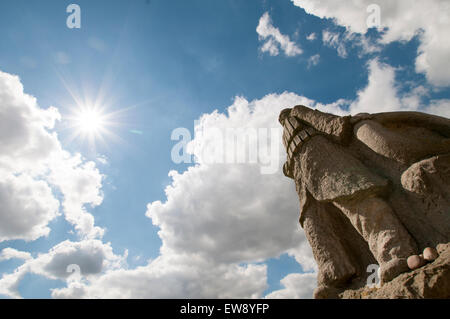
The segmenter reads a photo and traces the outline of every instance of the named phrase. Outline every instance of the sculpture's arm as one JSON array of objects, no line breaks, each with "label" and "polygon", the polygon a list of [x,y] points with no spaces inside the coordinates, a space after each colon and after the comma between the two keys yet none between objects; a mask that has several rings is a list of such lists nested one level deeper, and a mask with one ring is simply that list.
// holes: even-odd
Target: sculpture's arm
[{"label": "sculpture's arm", "polygon": [[351,118],[350,116],[346,116],[342,117],[327,113],[321,112],[320,111],[311,109],[305,106],[300,105],[293,108],[290,115],[296,117],[302,121],[314,127],[317,131],[321,132],[327,135],[335,141],[341,143],[346,143],[349,141],[352,134],[352,125],[350,120]]}]

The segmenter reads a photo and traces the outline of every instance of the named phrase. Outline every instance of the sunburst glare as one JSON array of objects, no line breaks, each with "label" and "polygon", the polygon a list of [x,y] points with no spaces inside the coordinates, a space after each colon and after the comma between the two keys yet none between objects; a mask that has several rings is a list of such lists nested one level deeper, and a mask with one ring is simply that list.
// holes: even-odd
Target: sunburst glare
[{"label": "sunburst glare", "polygon": [[96,105],[86,104],[75,107],[67,118],[71,132],[69,138],[71,140],[80,139],[88,142],[90,147],[95,149],[99,143],[106,145],[106,141],[112,138],[117,139],[117,136],[110,130],[118,124],[112,121],[113,113],[107,113],[105,107],[100,107]]},{"label": "sunburst glare", "polygon": [[97,133],[103,129],[105,125],[103,115],[93,109],[88,109],[82,111],[77,117],[76,121],[79,128],[83,133],[88,134],[93,134]]}]

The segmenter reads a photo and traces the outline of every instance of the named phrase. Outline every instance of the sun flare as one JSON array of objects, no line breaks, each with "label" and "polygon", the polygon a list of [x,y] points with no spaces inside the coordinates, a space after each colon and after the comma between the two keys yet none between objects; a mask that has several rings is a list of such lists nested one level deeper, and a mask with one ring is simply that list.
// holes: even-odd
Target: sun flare
[{"label": "sun flare", "polygon": [[76,118],[77,125],[79,129],[82,133],[93,134],[100,132],[101,130],[105,128],[105,124],[104,117],[101,113],[93,109],[85,109],[78,114]]},{"label": "sun flare", "polygon": [[107,144],[105,143],[116,135],[111,130],[116,124],[113,120],[114,113],[107,113],[105,107],[101,107],[89,104],[85,104],[72,109],[71,114],[67,118],[70,130],[70,140],[81,139],[79,140],[88,142],[89,146],[95,149],[97,144]]},{"label": "sun flare", "polygon": [[63,118],[64,127],[67,133],[66,140],[69,144],[73,142],[78,146],[85,147],[89,150],[95,152],[110,148],[112,144],[122,143],[126,142],[120,137],[120,133],[127,124],[125,122],[128,111],[137,106],[131,106],[119,108],[114,107],[114,99],[105,101],[102,97],[97,97],[95,100],[87,98],[80,98],[75,95],[73,104],[69,104]]}]

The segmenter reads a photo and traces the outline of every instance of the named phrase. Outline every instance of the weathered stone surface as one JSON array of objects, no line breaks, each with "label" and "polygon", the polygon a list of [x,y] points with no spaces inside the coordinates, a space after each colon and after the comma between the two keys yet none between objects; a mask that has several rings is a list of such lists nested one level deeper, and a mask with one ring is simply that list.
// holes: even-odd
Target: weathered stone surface
[{"label": "weathered stone surface", "polygon": [[437,251],[439,255],[444,254],[442,253],[448,250],[450,250],[450,243],[445,243],[447,244],[438,244],[437,249]]},{"label": "weathered stone surface", "polygon": [[300,105],[293,108],[290,115],[298,118],[304,122],[310,124],[313,128],[326,134],[330,136],[333,140],[338,141],[344,141],[348,139],[350,134],[350,129],[351,125],[349,116],[345,117],[341,117],[330,114],[326,114],[309,108],[305,106]]},{"label": "weathered stone surface", "polygon": [[[444,154],[450,152],[450,140],[442,140],[441,136],[433,131],[420,127],[410,127],[406,125],[397,125],[399,127],[385,126],[373,120],[366,120],[355,125],[355,134],[357,138],[372,149],[376,153],[385,157],[390,158],[404,164],[410,165],[426,157],[430,154]],[[411,138],[412,135],[416,138]]]},{"label": "weathered stone surface", "polygon": [[357,193],[367,191],[377,193],[387,186],[387,181],[369,170],[356,158],[347,152],[341,147],[331,142],[321,135],[311,137],[310,141],[304,144],[298,156],[298,160],[300,163],[300,170],[302,175],[302,179],[315,199],[323,201],[332,201],[336,199],[354,197]]},{"label": "weathered stone surface", "polygon": [[[285,130],[284,142],[288,142],[288,160],[283,169],[285,175],[295,180],[296,187],[300,202],[300,222],[310,243],[319,268],[318,288],[315,293],[315,298],[336,298],[342,291],[350,290],[354,291],[366,285],[368,276],[367,265],[380,264],[381,281],[388,284],[409,273],[408,266],[419,271],[429,267],[424,259],[431,261],[437,256],[432,249],[425,250],[423,256],[418,255],[426,248],[450,241],[450,119],[414,112],[401,112],[370,114],[341,117],[312,110],[302,105],[281,111],[280,122]],[[436,248],[438,253],[448,250],[448,244],[442,244]],[[293,142],[295,137],[300,137],[303,143]],[[302,129],[296,130],[292,124]]]},{"label": "weathered stone surface", "polygon": [[413,271],[402,274],[390,282],[384,284],[379,288],[363,288],[355,290],[348,290],[340,294],[339,298],[350,299],[420,299],[424,298],[431,299],[446,299],[450,298],[450,244],[448,243],[441,246],[441,254],[435,261]]}]

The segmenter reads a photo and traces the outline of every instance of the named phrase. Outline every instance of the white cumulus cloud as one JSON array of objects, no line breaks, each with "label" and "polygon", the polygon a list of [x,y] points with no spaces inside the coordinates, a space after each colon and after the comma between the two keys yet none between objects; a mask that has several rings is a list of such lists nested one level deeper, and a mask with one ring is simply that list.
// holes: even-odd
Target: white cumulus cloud
[{"label": "white cumulus cloud", "polygon": [[361,113],[375,113],[397,111],[415,111],[420,110],[426,112],[430,112],[429,107],[424,105],[422,99],[427,94],[427,90],[423,87],[419,86],[405,93],[400,93],[400,89],[395,80],[395,74],[396,70],[391,66],[381,62],[377,58],[368,62],[369,74],[368,85],[362,90],[357,93],[357,99],[350,104],[350,113],[354,114]]},{"label": "white cumulus cloud", "polygon": [[290,274],[281,280],[281,284],[285,287],[283,289],[277,290],[273,292],[266,296],[267,299],[312,299],[311,291],[315,289],[317,285],[317,273],[305,273],[301,274],[295,273],[294,274]]},{"label": "white cumulus cloud", "polygon": [[[409,0],[380,0],[376,2],[380,9],[381,24],[379,30],[384,32],[380,41],[385,44],[397,41],[408,41],[419,35],[420,45],[417,53],[416,70],[425,74],[430,83],[437,86],[450,86],[450,80],[450,58],[450,39],[448,35],[450,31],[450,2],[446,0],[413,1]],[[367,10],[374,2],[370,0],[348,1],[324,0],[291,0],[295,5],[304,9],[308,13],[323,18],[330,18],[335,20],[336,24],[346,27],[351,32],[365,34],[369,28],[367,21],[373,13]]]},{"label": "white cumulus cloud", "polygon": [[40,254],[35,258],[31,258],[25,253],[10,250],[2,253],[11,258],[18,258],[18,256],[27,261],[10,274],[5,274],[0,280],[0,294],[14,298],[21,298],[18,288],[21,281],[26,275],[30,273],[40,275],[50,279],[54,279],[67,280],[72,274],[73,269],[69,266],[75,265],[80,272],[80,281],[73,284],[72,286],[80,285],[84,281],[112,269],[123,268],[126,264],[127,252],[122,256],[114,254],[110,244],[105,244],[98,240],[91,240],[78,242],[64,241],[53,247],[48,253]]},{"label": "white cumulus cloud", "polygon": [[27,260],[32,258],[31,254],[27,252],[20,251],[13,248],[11,248],[7,247],[9,248],[4,248],[0,253],[0,261],[3,261],[12,259]]},{"label": "white cumulus cloud", "polygon": [[286,35],[282,34],[279,29],[273,26],[272,21],[268,12],[266,12],[260,19],[256,30],[259,36],[259,40],[265,42],[261,48],[261,52],[268,52],[271,56],[275,56],[279,54],[280,49],[284,52],[286,56],[291,57],[299,55],[303,53],[302,49]]},{"label": "white cumulus cloud", "polygon": [[35,98],[25,92],[19,77],[0,71],[0,213],[0,242],[14,239],[33,240],[49,234],[50,230],[47,224],[59,214],[60,202],[52,188],[59,190],[62,195],[62,206],[66,219],[74,225],[81,237],[92,238],[103,236],[104,230],[94,225],[94,217],[87,210],[87,205],[94,206],[99,205],[103,198],[101,191],[103,177],[95,166],[94,162],[87,162],[78,154],[73,155],[63,149],[57,135],[53,130],[56,121],[61,118],[58,110],[54,107],[43,109],[39,107]]},{"label": "white cumulus cloud", "polygon": [[432,100],[427,110],[428,112],[429,113],[450,118],[450,99],[441,99],[439,100]]},{"label": "white cumulus cloud", "polygon": [[15,176],[11,174],[2,174],[0,171],[0,201],[1,205],[0,212],[0,242],[15,239],[34,240],[42,236],[48,236],[50,229],[47,224],[58,215],[59,203],[53,196],[51,189],[47,183],[43,181],[37,181],[26,175]]},{"label": "white cumulus cloud", "polygon": [[70,285],[66,288],[54,290],[52,294],[53,298],[255,298],[259,297],[266,288],[266,266],[252,265],[244,266],[220,264],[200,258],[194,255],[166,255],[158,258],[146,266],[130,270],[121,269],[109,272],[91,281],[89,285],[85,284]]}]

